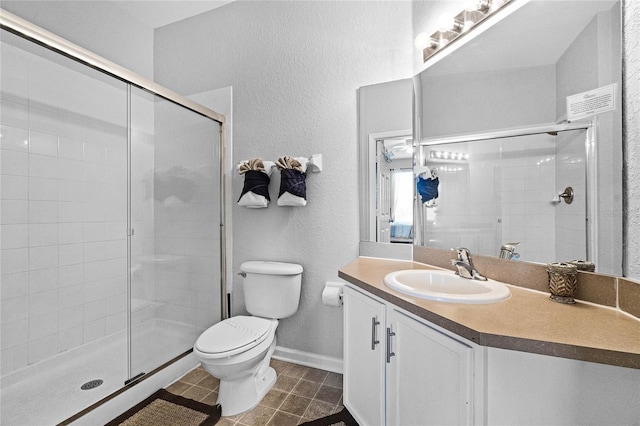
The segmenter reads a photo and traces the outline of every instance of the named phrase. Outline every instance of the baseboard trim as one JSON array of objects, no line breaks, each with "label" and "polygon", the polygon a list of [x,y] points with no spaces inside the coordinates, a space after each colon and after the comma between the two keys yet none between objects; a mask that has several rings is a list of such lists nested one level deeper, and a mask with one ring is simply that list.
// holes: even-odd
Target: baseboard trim
[{"label": "baseboard trim", "polygon": [[279,346],[277,346],[272,357],[279,360],[324,370],[341,374],[343,374],[343,360],[340,358],[331,357]]}]

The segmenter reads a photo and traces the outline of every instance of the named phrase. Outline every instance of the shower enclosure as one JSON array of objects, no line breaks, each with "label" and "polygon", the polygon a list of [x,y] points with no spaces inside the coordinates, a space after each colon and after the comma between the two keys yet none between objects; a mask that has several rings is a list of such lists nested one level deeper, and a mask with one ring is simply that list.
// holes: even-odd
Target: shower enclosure
[{"label": "shower enclosure", "polygon": [[2,11],[0,58],[1,186],[1,425],[61,423],[188,353],[199,334],[222,317],[227,310],[224,284],[223,117]]}]

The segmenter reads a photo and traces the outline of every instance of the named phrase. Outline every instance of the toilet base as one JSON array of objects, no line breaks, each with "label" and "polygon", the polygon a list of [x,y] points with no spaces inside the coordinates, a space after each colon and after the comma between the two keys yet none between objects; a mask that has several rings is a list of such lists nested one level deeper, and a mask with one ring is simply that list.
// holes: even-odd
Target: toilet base
[{"label": "toilet base", "polygon": [[223,417],[233,416],[242,413],[251,409],[258,405],[258,404],[275,383],[277,378],[275,370],[266,363],[255,376],[250,376],[235,380],[221,380],[219,390],[217,403],[221,405]]}]

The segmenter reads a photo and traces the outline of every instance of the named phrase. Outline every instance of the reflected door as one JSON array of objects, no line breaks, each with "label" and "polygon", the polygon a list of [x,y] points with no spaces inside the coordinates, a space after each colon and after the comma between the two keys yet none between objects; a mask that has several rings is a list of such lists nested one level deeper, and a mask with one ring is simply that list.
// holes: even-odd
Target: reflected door
[{"label": "reflected door", "polygon": [[376,142],[377,162],[377,190],[378,194],[377,198],[378,202],[376,218],[377,228],[377,242],[390,242],[390,225],[391,203],[391,171],[389,162],[386,161],[384,143],[384,141],[380,140]]}]

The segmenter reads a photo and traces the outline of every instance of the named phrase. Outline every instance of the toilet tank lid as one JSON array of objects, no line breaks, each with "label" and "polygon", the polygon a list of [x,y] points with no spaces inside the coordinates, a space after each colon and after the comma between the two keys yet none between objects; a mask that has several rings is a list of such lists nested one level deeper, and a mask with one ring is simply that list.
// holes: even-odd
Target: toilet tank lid
[{"label": "toilet tank lid", "polygon": [[273,275],[295,275],[303,273],[303,268],[300,264],[266,261],[248,261],[241,264],[240,268],[242,272],[251,273]]}]

